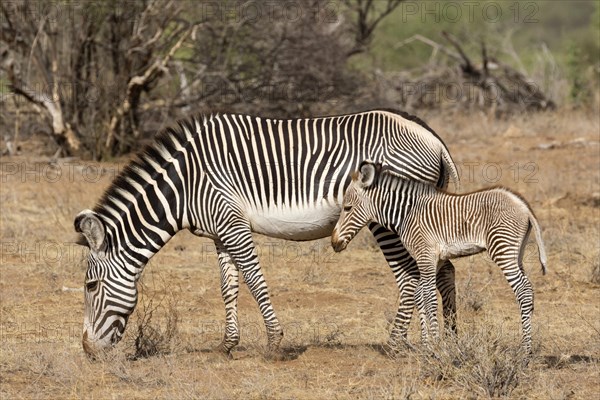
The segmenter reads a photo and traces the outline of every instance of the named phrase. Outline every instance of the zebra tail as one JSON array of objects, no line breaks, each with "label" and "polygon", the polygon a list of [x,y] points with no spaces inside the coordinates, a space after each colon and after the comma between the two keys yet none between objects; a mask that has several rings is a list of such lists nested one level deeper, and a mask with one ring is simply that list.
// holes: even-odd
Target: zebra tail
[{"label": "zebra tail", "polygon": [[532,225],[535,235],[536,241],[538,245],[539,259],[541,264],[542,270],[542,274],[545,275],[547,271],[546,267],[547,261],[546,253],[544,245],[541,234],[541,230],[538,222],[536,218],[532,212],[530,212],[529,220]]},{"label": "zebra tail", "polygon": [[446,147],[444,146],[442,150],[442,158],[444,167],[449,174],[454,184],[456,193],[460,191],[460,180],[459,176],[458,171],[455,164]]}]

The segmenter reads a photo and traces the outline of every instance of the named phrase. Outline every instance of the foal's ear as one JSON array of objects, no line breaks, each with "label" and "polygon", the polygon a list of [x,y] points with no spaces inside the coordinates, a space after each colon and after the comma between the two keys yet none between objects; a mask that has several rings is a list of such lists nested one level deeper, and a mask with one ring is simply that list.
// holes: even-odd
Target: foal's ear
[{"label": "foal's ear", "polygon": [[[90,210],[83,210],[75,217],[74,224],[75,231],[81,233],[87,241],[87,245],[91,250],[96,251],[100,250],[105,238],[105,226],[97,215],[97,214]],[[77,244],[82,244],[79,240]]]},{"label": "foal's ear", "polygon": [[378,177],[381,170],[381,164],[370,162],[372,161],[363,161],[359,167],[359,173],[357,179],[360,184],[361,188],[367,188],[373,185],[376,181]]}]

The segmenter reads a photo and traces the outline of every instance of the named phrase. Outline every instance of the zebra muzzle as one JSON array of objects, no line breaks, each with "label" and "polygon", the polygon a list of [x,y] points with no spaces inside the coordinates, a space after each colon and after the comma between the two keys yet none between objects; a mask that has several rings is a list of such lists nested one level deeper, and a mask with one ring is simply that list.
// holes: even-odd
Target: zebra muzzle
[{"label": "zebra muzzle", "polygon": [[347,240],[341,240],[337,239],[337,240],[332,239],[332,246],[335,252],[340,252],[346,249],[348,242]]},{"label": "zebra muzzle", "polygon": [[348,242],[347,240],[340,240],[340,238],[338,233],[337,226],[333,231],[332,233],[331,240],[332,247],[336,253],[344,250],[347,246]]},{"label": "zebra muzzle", "polygon": [[98,350],[95,346],[89,339],[87,331],[85,331],[83,335],[82,344],[85,353],[88,357],[92,361],[96,360],[98,352]]}]

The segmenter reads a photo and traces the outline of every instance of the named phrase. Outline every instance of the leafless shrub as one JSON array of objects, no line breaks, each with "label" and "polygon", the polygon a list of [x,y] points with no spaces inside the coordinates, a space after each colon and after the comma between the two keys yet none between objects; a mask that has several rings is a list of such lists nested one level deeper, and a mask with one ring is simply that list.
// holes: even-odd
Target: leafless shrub
[{"label": "leafless shrub", "polygon": [[442,32],[443,43],[418,34],[398,43],[397,48],[418,41],[432,48],[430,61],[415,73],[400,72],[394,77],[379,77],[384,85],[392,85],[396,88],[402,104],[408,109],[465,108],[490,111],[491,115],[512,115],[526,111],[536,111],[553,110],[556,106],[555,101],[548,96],[526,72],[523,68],[515,68],[500,61],[500,55],[504,52],[517,59],[517,64],[521,65],[520,60],[509,41],[504,43],[503,48],[496,48],[501,45],[480,41],[480,56],[472,56],[467,49],[475,40],[467,38],[459,38],[447,32]]},{"label": "leafless shrub", "polygon": [[197,23],[179,17],[186,2],[156,0],[145,2],[129,2],[125,7],[113,2],[74,3],[66,2],[50,7],[40,7],[34,1],[5,2],[0,9],[2,20],[2,33],[0,37],[0,52],[2,56],[0,75],[16,98],[14,107],[3,109],[2,116],[11,121],[19,118],[19,108],[23,102],[24,109],[38,115],[42,127],[55,141],[59,148],[58,154],[91,154],[95,159],[130,151],[140,138],[143,127],[144,97],[159,89],[159,79],[170,73],[171,61],[187,40],[194,35]]},{"label": "leafless shrub", "polygon": [[485,301],[480,291],[473,286],[472,281],[472,276],[469,276],[469,278],[462,289],[458,291],[459,303],[463,304],[466,309],[477,313],[484,307]]},{"label": "leafless shrub", "polygon": [[434,346],[432,355],[429,351],[420,353],[422,372],[426,377],[449,382],[473,393],[479,393],[484,396],[497,397],[503,397],[510,396],[511,392],[523,382],[527,372],[526,367],[529,358],[511,341],[506,340],[505,335],[499,327],[487,325],[473,332],[464,332],[457,336],[450,336]]},{"label": "leafless shrub", "polygon": [[128,340],[128,347],[133,348],[134,352],[131,357],[133,359],[145,358],[172,353],[176,348],[178,344],[178,333],[179,313],[177,309],[178,302],[173,296],[172,291],[160,296],[152,292],[148,300],[142,299],[135,312],[135,335]]}]

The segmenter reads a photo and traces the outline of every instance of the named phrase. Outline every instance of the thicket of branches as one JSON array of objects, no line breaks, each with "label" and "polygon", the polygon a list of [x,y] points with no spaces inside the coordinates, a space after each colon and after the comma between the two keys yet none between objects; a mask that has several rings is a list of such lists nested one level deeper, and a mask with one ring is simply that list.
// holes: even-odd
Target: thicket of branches
[{"label": "thicket of branches", "polygon": [[352,93],[358,81],[344,66],[348,57],[364,50],[376,25],[399,4],[400,0],[377,1],[347,0],[343,3],[327,1],[308,1],[286,4],[264,0],[250,1],[200,2],[162,0],[46,3],[28,0],[2,3],[1,65],[3,88],[2,122],[10,131],[37,130],[49,133],[63,155],[86,154],[96,159],[126,153],[160,125],[167,114],[172,119],[184,114],[217,111],[267,112],[277,116],[303,115],[311,112],[314,105],[328,99],[337,100]]},{"label": "thicket of branches", "polygon": [[[13,151],[22,134],[45,132],[57,143],[57,155],[74,155],[99,159],[128,153],[168,122],[187,115],[211,112],[243,112],[280,117],[317,115],[377,106],[402,106],[406,104],[402,83],[373,79],[373,75],[349,67],[348,59],[367,50],[377,25],[398,7],[402,0],[307,0],[299,2],[275,2],[268,0],[201,2],[178,0],[153,0],[86,2],[43,2],[25,0],[1,3],[0,77],[2,94],[0,119],[9,153]],[[491,81],[499,82],[486,59],[479,72],[455,44],[456,64],[462,80],[475,81],[484,91]],[[423,79],[446,80],[447,68],[423,75]],[[522,79],[507,67],[502,70],[520,88],[527,88]],[[395,96],[384,97],[385,90],[394,90]]]}]

